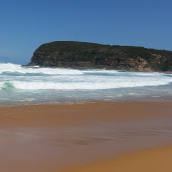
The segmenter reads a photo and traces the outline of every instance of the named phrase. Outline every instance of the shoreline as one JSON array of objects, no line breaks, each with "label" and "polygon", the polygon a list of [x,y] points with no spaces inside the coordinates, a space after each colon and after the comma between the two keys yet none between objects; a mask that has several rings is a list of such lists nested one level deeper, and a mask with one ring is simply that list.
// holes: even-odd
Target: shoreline
[{"label": "shoreline", "polygon": [[[54,104],[32,105],[22,105],[6,107],[0,107],[0,126],[3,124],[8,125],[8,122],[15,125],[22,125],[21,121],[22,122],[28,121],[26,122],[31,125],[34,119],[34,123],[39,120],[43,122],[43,125],[65,125],[73,124],[76,122],[84,122],[107,121],[113,121],[138,120],[149,119],[155,117],[160,117],[167,116],[171,115],[170,108],[172,111],[172,102],[132,102],[98,102],[94,103],[74,104]],[[16,123],[19,119],[20,123]]]},{"label": "shoreline", "polygon": [[33,105],[19,106],[0,108],[0,138],[2,138],[0,144],[0,162],[2,162],[2,170],[5,172],[16,172],[20,171],[33,172],[52,172],[73,167],[79,168],[88,163],[88,166],[94,162],[103,162],[107,160],[111,157],[117,158],[126,154],[139,151],[168,145],[172,145],[172,138],[170,137],[172,130],[171,124],[172,120],[172,102],[124,102],[106,103],[101,102],[97,103],[78,104],[66,105]]}]

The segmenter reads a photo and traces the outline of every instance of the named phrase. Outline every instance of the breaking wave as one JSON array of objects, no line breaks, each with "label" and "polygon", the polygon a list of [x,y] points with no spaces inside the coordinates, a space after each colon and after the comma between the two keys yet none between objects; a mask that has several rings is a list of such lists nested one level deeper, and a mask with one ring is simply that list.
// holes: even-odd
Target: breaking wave
[{"label": "breaking wave", "polygon": [[71,69],[55,68],[39,68],[38,66],[28,67],[15,64],[9,63],[0,63],[0,74],[15,75],[32,74],[36,75],[40,74],[55,75],[61,75],[65,74],[63,75],[78,74],[83,74],[83,72],[78,70]]},{"label": "breaking wave", "polygon": [[151,86],[156,86],[165,85],[169,84],[172,80],[164,80],[156,81],[156,80],[149,82],[145,80],[144,81],[142,80],[133,82],[133,80],[130,80],[126,81],[108,82],[75,82],[77,83],[71,82],[72,83],[66,82],[59,83],[57,82],[45,82],[37,81],[39,82],[33,81],[35,82],[18,81],[14,81],[0,82],[0,90],[10,90],[14,89],[23,90],[49,90],[47,89],[56,90],[96,90],[105,89],[124,88],[138,87]]},{"label": "breaking wave", "polygon": [[62,68],[40,68],[37,66],[33,67],[29,67],[8,63],[0,63],[0,90],[10,90],[14,89],[23,90],[45,90],[49,89],[60,90],[96,90],[103,89],[124,88],[137,87],[152,86],[166,85],[172,82],[172,76],[169,77],[162,73],[154,73],[132,72],[123,72],[112,70],[82,70]]},{"label": "breaking wave", "polygon": [[65,68],[46,68],[36,66],[30,67],[24,66],[8,63],[0,63],[0,106],[8,104],[17,104],[40,103],[50,103],[63,102],[76,101],[80,102],[85,101],[97,101],[122,99],[126,100],[127,96],[141,96],[139,97],[146,96],[159,97],[168,95],[172,95],[171,82],[172,84],[172,74],[167,74],[155,72],[131,72],[112,70],[105,70],[97,69],[99,70],[92,69],[84,70]]}]

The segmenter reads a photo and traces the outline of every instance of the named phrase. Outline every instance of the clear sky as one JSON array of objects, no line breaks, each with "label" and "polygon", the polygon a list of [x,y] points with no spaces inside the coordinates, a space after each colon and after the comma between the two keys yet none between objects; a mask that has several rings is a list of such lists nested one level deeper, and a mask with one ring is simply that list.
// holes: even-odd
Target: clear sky
[{"label": "clear sky", "polygon": [[30,61],[33,53],[41,44],[54,41],[79,41],[99,43],[105,44],[143,46],[149,48],[172,50],[172,0],[0,0],[0,61],[7,61],[24,64]]}]

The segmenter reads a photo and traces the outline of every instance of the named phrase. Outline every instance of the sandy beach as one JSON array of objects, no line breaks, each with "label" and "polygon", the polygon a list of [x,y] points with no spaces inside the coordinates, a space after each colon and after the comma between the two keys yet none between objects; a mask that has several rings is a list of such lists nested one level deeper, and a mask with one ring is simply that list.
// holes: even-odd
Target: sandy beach
[{"label": "sandy beach", "polygon": [[159,1],[113,0],[91,0],[30,0],[24,1],[18,0],[4,1],[0,5],[1,23],[0,34],[0,172],[172,172],[172,46],[171,15],[172,0]]},{"label": "sandy beach", "polygon": [[69,105],[36,105],[16,106],[4,108],[0,108],[0,126],[24,126],[57,125],[72,125],[92,122],[99,121],[120,121],[140,119],[149,119],[153,117],[161,117],[171,115],[172,106],[172,102],[163,102],[165,103],[157,102],[125,102],[107,103],[103,103],[98,103],[77,104]]},{"label": "sandy beach", "polygon": [[67,170],[63,170],[60,172],[106,172],[104,171],[111,172],[117,171],[120,172],[126,172],[130,171],[135,172],[160,172],[164,171],[167,172],[171,172],[172,170],[172,166],[171,162],[172,156],[172,147],[164,147],[162,148],[158,148],[149,150],[141,151],[136,153],[128,154],[124,156],[117,158],[110,159],[106,161],[103,161],[98,163],[94,163],[87,165],[79,167],[73,168],[71,168]]},{"label": "sandy beach", "polygon": [[0,164],[2,172],[38,172],[81,171],[85,172],[98,171],[139,171],[159,171],[163,165],[166,172],[172,168],[169,162],[172,156],[172,148],[167,146],[172,145],[172,137],[171,139],[172,128],[171,124],[172,120],[172,103],[164,102],[122,102],[120,103],[95,103],[68,105],[41,105],[19,106],[0,108]]}]

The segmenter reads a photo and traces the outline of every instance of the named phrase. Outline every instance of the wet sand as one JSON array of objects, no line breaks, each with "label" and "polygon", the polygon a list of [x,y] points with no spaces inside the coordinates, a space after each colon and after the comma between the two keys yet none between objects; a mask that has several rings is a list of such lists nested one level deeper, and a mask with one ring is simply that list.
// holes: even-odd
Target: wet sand
[{"label": "wet sand", "polygon": [[74,168],[71,168],[67,170],[63,170],[60,172],[106,172],[104,171],[111,172],[163,172],[161,171],[167,172],[171,172],[172,170],[172,165],[171,161],[172,157],[172,145],[171,147],[159,148],[148,150],[142,151],[135,153],[129,154],[116,158],[111,159],[104,161],[83,166]]},{"label": "wet sand", "polygon": [[98,121],[120,121],[138,119],[143,119],[161,116],[171,115],[172,106],[171,102],[162,103],[158,102],[122,102],[118,103],[90,103],[86,104],[64,105],[37,105],[19,106],[4,108],[0,108],[0,126],[37,126],[44,125],[42,126],[55,125],[77,125],[85,123],[93,122]]},{"label": "wet sand", "polygon": [[[3,172],[50,172],[59,171],[67,168],[80,166],[86,168],[85,164],[95,164],[97,169],[98,162],[103,162],[105,168],[107,168],[106,164],[113,163],[114,159],[127,153],[126,160],[128,156],[137,156],[128,153],[136,152],[141,150],[164,146],[168,145],[172,145],[172,112],[172,103],[128,102],[121,103],[96,103],[72,105],[41,105],[0,108],[0,167]],[[110,157],[115,157],[111,160],[107,161]],[[92,168],[92,165],[88,165],[88,168]],[[122,159],[121,164],[126,161]]]}]

